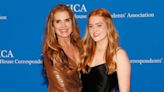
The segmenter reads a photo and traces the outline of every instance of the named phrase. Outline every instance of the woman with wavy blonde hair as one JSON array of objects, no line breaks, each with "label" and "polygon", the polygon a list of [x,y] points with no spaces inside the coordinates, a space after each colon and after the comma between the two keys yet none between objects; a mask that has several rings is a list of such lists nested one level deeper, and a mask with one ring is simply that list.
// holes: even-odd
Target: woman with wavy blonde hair
[{"label": "woman with wavy blonde hair", "polygon": [[52,9],[48,16],[46,27],[45,36],[43,44],[43,57],[44,69],[46,76],[48,80],[48,92],[81,92],[81,86],[82,88],[81,80],[79,74],[79,66],[81,58],[80,57],[80,53],[81,55],[83,49],[82,48],[81,40],[78,27],[73,13],[72,12],[70,8],[69,8],[65,5],[59,4]]},{"label": "woman with wavy blonde hair", "polygon": [[111,16],[109,12],[102,8],[98,8],[100,9],[93,10],[88,16],[88,21],[87,30],[85,35],[83,44],[84,46],[84,50],[82,68],[82,79],[83,87],[82,92],[113,92],[116,87],[117,85],[118,87],[120,92],[130,92],[130,63],[128,57],[126,53],[123,49],[119,47],[118,40],[118,34],[114,26],[114,24]]}]

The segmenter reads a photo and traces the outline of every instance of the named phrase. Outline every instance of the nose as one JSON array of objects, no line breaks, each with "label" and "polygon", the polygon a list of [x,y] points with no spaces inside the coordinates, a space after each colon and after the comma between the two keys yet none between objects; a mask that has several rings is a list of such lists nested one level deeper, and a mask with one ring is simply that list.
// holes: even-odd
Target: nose
[{"label": "nose", "polygon": [[92,29],[92,31],[96,31],[97,30],[96,26],[93,26]]},{"label": "nose", "polygon": [[96,29],[94,25],[92,28],[92,30],[95,30]]},{"label": "nose", "polygon": [[61,27],[66,27],[66,23],[64,21],[62,22],[61,23]]}]

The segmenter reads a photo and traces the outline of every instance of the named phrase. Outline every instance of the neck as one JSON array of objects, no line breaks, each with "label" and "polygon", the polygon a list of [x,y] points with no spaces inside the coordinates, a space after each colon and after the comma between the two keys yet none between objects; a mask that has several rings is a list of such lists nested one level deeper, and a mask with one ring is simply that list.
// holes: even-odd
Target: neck
[{"label": "neck", "polygon": [[70,44],[71,44],[70,37],[66,38],[64,38],[58,37],[58,41],[62,48],[69,48]]}]

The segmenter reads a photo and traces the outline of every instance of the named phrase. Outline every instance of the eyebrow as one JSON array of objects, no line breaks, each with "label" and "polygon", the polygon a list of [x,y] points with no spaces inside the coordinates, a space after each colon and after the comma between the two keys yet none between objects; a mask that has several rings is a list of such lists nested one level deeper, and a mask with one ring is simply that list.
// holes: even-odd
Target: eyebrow
[{"label": "eyebrow", "polygon": [[[61,21],[61,19],[55,19],[55,21]],[[72,19],[70,18],[65,18],[67,19],[63,19],[65,20]]]},{"label": "eyebrow", "polygon": [[[96,23],[96,25],[100,24],[104,24],[100,22],[98,23]],[[92,24],[87,24],[90,25],[94,25]]]},{"label": "eyebrow", "polygon": [[63,19],[66,20],[71,20],[71,18],[66,18],[68,19]]}]

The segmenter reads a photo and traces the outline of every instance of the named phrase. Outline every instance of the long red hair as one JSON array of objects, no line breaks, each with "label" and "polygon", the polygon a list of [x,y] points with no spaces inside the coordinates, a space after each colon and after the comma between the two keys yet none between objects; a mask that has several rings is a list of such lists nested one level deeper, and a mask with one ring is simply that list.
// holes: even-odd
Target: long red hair
[{"label": "long red hair", "polygon": [[[106,50],[105,56],[105,60],[107,65],[108,71],[109,74],[114,73],[112,72],[116,71],[116,63],[113,58],[116,52],[116,49],[119,47],[118,40],[119,39],[118,34],[114,26],[114,24],[111,16],[109,12],[103,8],[98,8],[100,9],[93,10],[88,16],[88,22],[89,24],[89,20],[91,16],[98,16],[103,17],[107,26],[107,34],[108,44]],[[82,58],[83,63],[82,66],[82,70],[85,74],[86,73],[91,69],[86,67],[88,66],[87,65],[91,64],[91,63],[93,60],[94,54],[95,56],[96,43],[91,37],[88,31],[88,26],[87,28],[83,42],[84,49],[83,60]]]}]

